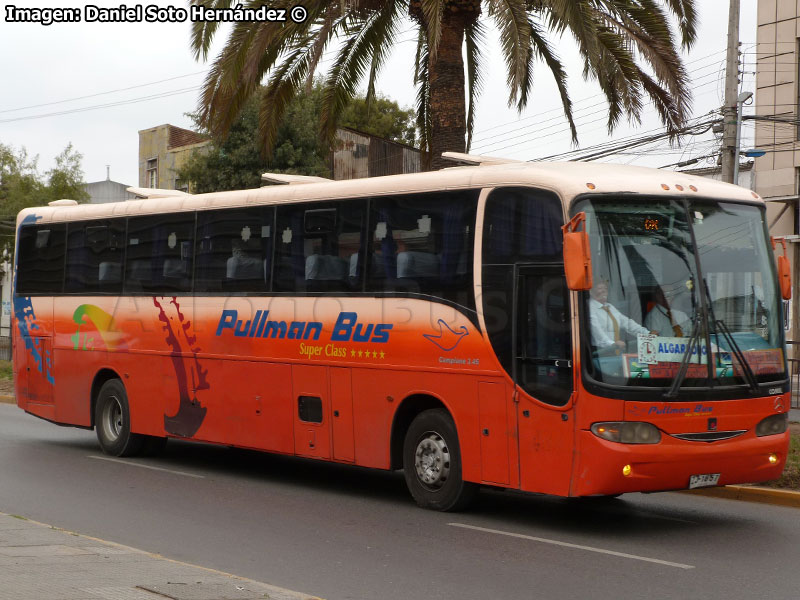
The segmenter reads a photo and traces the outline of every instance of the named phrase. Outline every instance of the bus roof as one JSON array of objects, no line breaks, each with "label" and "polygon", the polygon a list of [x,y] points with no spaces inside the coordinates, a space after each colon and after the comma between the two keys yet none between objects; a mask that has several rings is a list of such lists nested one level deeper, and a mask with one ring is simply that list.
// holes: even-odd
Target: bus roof
[{"label": "bus roof", "polygon": [[703,197],[762,203],[763,199],[748,189],[710,179],[674,171],[605,163],[563,162],[520,162],[479,166],[454,167],[432,172],[293,185],[277,185],[253,189],[99,204],[87,204],[28,208],[20,212],[17,219],[18,226],[28,215],[36,215],[36,222],[56,222],[232,207],[369,197],[459,189],[505,186],[533,186],[555,191],[566,203],[579,194],[633,193],[662,196],[697,195]]}]

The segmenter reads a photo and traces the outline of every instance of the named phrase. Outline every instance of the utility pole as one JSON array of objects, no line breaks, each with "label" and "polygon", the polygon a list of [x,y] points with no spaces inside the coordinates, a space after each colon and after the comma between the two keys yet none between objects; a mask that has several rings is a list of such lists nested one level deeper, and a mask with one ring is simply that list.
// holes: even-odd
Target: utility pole
[{"label": "utility pole", "polygon": [[739,74],[739,64],[738,57],[739,35],[740,0],[730,0],[726,65],[725,96],[722,110],[723,120],[723,139],[721,153],[722,181],[733,183],[739,183],[734,180],[734,165],[739,161],[738,150],[736,146],[737,128],[737,109]]}]

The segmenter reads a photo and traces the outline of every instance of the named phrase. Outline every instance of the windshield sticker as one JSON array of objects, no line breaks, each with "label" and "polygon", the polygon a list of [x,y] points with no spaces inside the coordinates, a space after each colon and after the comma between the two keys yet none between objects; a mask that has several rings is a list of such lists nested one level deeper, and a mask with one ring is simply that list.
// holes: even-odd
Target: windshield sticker
[{"label": "windshield sticker", "polygon": [[[688,346],[688,338],[664,337],[646,334],[638,334],[637,338],[638,356],[638,362],[645,364],[653,364],[674,362],[678,363],[682,362]],[[707,347],[703,344],[695,344],[692,349],[689,361],[696,364],[706,364],[708,356]],[[698,352],[700,357],[698,361]]]}]

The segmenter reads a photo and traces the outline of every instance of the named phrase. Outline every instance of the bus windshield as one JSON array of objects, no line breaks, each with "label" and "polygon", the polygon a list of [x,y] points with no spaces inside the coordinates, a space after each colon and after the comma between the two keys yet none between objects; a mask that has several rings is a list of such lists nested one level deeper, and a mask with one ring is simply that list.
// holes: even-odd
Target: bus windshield
[{"label": "bus windshield", "polygon": [[585,211],[592,250],[594,287],[583,298],[584,321],[583,346],[590,353],[586,362],[590,378],[611,385],[662,387],[687,387],[749,384],[754,390],[757,384],[786,378],[781,312],[762,208],[723,201],[684,199],[632,200],[595,198],[581,201],[574,210]]}]

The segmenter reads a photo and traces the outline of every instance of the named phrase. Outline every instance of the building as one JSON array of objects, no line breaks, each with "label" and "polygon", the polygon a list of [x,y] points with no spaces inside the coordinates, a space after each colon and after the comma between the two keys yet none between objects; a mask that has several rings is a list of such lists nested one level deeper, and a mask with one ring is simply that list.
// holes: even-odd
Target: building
[{"label": "building", "polygon": [[[800,35],[800,3],[784,0],[759,0],[757,18],[757,56],[755,104],[756,110],[755,146],[766,154],[755,159],[755,189],[767,202],[768,225],[773,236],[787,236],[790,241],[788,252],[793,274],[793,296],[796,300],[800,290],[798,272],[800,265],[800,252],[798,220],[798,195],[800,191],[800,148],[798,120],[798,39]],[[789,311],[791,328],[787,335],[789,340],[800,340],[800,321],[799,302],[793,301]]]},{"label": "building", "polygon": [[180,181],[176,172],[194,152],[200,151],[210,144],[210,139],[206,136],[196,132],[167,124],[139,131],[139,187],[190,191],[188,183]]},{"label": "building", "polygon": [[[348,128],[339,128],[330,156],[331,173],[328,177],[337,180],[419,172],[421,168],[421,156],[419,150],[408,145],[388,140]],[[179,180],[176,171],[194,151],[202,151],[210,144],[210,140],[198,133],[170,125],[162,125],[154,128],[139,131],[139,187],[190,192],[188,183]]]},{"label": "building", "polygon": [[89,203],[105,203],[122,201],[135,198],[135,195],[127,190],[130,185],[112,181],[110,178],[110,170],[107,166],[107,180],[84,184],[84,188],[89,195]]},{"label": "building", "polygon": [[415,173],[421,171],[421,162],[420,151],[412,146],[392,141],[348,128],[338,128],[335,143],[331,152],[332,180],[353,179],[386,175]]},{"label": "building", "polygon": [[[753,190],[757,189],[756,188],[755,174],[753,170],[753,161],[745,163],[740,163],[737,185]],[[688,169],[682,169],[680,172],[708,178],[720,181],[722,180],[722,170],[721,166],[713,166],[709,167]]]}]

